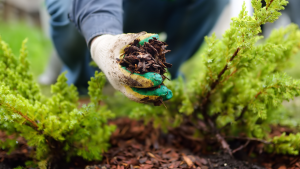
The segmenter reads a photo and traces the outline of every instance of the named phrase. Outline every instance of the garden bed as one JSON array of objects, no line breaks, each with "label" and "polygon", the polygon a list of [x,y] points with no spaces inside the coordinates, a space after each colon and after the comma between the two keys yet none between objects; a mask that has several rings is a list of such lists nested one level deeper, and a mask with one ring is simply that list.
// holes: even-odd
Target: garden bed
[{"label": "garden bed", "polygon": [[[233,157],[218,150],[218,144],[216,140],[207,141],[205,142],[201,139],[194,138],[192,135],[196,130],[187,122],[179,128],[173,129],[166,134],[160,130],[153,128],[151,123],[146,125],[141,121],[136,121],[125,118],[120,118],[110,122],[110,124],[114,124],[118,126],[116,130],[111,137],[110,143],[111,147],[103,156],[103,160],[89,162],[77,157],[71,159],[70,162],[65,162],[64,159],[59,159],[54,163],[50,164],[50,168],[65,168],[73,169],[77,168],[96,169],[114,168],[118,169],[145,168],[196,168],[200,169],[217,168],[247,168],[251,169],[270,168],[300,168],[300,163],[299,156],[284,156],[262,153],[261,149],[262,145],[259,141],[251,140],[245,148],[240,148],[248,141],[238,138],[232,139],[228,142],[233,150],[241,149],[235,152]],[[26,161],[31,160],[30,155],[32,149],[27,147],[24,139],[18,137],[18,148],[9,155],[4,150],[0,151],[0,169],[8,169],[16,167],[20,165],[24,165]],[[282,127],[276,127],[272,133],[276,135],[289,130]],[[2,132],[1,132],[0,139],[9,138]],[[208,146],[211,151],[207,152]]]}]

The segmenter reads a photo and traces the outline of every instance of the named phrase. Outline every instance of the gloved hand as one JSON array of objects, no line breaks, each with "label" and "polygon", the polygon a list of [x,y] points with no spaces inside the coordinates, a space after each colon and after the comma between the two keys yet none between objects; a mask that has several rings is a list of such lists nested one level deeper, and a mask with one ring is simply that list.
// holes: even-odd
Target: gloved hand
[{"label": "gloved hand", "polygon": [[155,73],[151,72],[140,74],[135,73],[131,74],[126,68],[120,66],[118,62],[117,63],[117,58],[122,58],[124,53],[124,49],[132,42],[136,39],[140,39],[140,43],[141,45],[154,37],[158,38],[158,34],[149,34],[145,32],[135,34],[105,35],[98,36],[92,41],[91,46],[91,54],[93,59],[105,75],[111,84],[115,89],[120,91],[131,100],[142,103],[157,102],[162,98],[165,100],[172,98],[173,94],[166,86],[162,85],[158,88],[154,90],[148,88],[156,87],[161,84],[163,80],[160,74]]}]

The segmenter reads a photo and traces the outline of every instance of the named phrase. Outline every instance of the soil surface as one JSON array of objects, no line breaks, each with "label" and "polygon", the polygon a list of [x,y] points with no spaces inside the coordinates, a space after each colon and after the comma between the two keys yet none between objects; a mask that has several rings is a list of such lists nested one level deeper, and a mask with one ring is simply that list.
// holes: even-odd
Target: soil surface
[{"label": "soil surface", "polygon": [[[153,128],[150,122],[147,126],[141,121],[136,121],[125,118],[121,118],[112,121],[109,123],[117,125],[117,129],[113,134],[110,141],[111,147],[107,152],[103,154],[103,160],[89,162],[77,157],[72,158],[70,162],[65,162],[64,159],[56,163],[52,163],[50,168],[57,169],[109,169],[128,169],[139,168],[143,169],[154,168],[185,168],[208,169],[212,168],[245,169],[253,169],[270,168],[280,169],[291,168],[295,169],[300,168],[300,156],[289,156],[266,154],[262,152],[263,143],[255,142],[250,142],[246,147],[235,153],[233,158],[219,150],[219,146],[216,140],[206,141],[192,137],[194,130],[188,123],[178,128],[169,130],[167,135],[159,129]],[[10,169],[20,165],[24,165],[26,161],[31,160],[30,155],[32,148],[28,147],[25,140],[18,137],[18,145],[16,150],[7,155],[7,150],[0,149],[0,169]],[[234,139],[229,142],[230,146],[233,150],[245,144],[245,140]],[[288,131],[283,127],[276,127],[273,133],[279,133]],[[8,136],[4,133],[0,131],[0,139],[12,138],[14,136]]]}]

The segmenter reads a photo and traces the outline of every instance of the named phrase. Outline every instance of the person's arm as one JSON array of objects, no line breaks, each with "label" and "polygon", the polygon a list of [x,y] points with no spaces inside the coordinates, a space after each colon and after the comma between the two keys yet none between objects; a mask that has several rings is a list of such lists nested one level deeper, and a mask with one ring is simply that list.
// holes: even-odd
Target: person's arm
[{"label": "person's arm", "polygon": [[[126,68],[122,68],[116,60],[122,58],[124,52],[124,48],[136,39],[139,39],[145,42],[154,37],[158,38],[158,34],[148,34],[144,32],[132,34],[122,34],[123,27],[122,14],[122,0],[74,0],[70,14],[70,19],[83,35],[90,49],[91,55],[93,59],[115,89],[120,91],[130,99],[137,102],[146,103],[153,102],[156,104],[160,101],[170,99],[173,95],[171,91],[163,85],[163,80],[160,74],[152,72],[150,72],[143,74],[131,74]],[[154,90],[153,88],[158,86],[161,86]]]},{"label": "person's arm", "polygon": [[91,41],[93,38],[103,34],[108,34],[115,35],[123,33],[123,17],[122,0],[74,0],[72,6],[71,10],[69,14],[70,20],[74,23],[77,28],[82,34],[87,42],[88,46],[90,46]]}]

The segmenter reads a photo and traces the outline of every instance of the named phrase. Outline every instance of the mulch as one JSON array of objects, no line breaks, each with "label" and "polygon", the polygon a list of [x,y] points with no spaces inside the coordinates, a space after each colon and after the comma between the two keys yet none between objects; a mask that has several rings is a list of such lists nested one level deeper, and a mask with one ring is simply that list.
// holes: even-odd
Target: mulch
[{"label": "mulch", "polygon": [[[171,68],[172,64],[166,62],[165,54],[169,52],[170,52],[170,50],[166,50],[167,45],[168,46],[165,42],[161,41],[160,41],[154,37],[154,38],[149,40],[149,42],[144,42],[143,46],[139,44],[140,40],[141,39],[135,39],[131,44],[130,42],[129,46],[124,49],[124,57],[120,59],[118,58],[117,57],[117,62],[122,66],[124,67],[133,74],[134,73],[142,74],[150,72],[153,72],[161,75],[161,76],[164,81],[167,77],[164,75],[167,71],[167,68]],[[159,106],[164,103],[163,102],[163,98],[161,96],[159,99],[155,101],[150,101],[154,103],[154,106]],[[161,87],[159,86],[164,84],[162,83],[156,87],[154,87],[149,90],[154,90]],[[130,83],[134,83],[136,87],[141,86],[141,84],[137,83],[134,81]],[[147,97],[142,101],[149,102],[149,98]]]},{"label": "mulch", "polygon": [[32,151],[32,148],[27,146],[26,140],[24,138],[20,137],[16,137],[13,135],[9,135],[9,136],[4,132],[0,131],[0,141],[5,141],[5,139],[15,139],[16,141],[16,149],[8,154],[7,150],[4,149],[3,150],[0,142],[0,169],[9,169],[15,167],[16,167],[19,165],[23,165],[27,160],[31,160],[30,155]]},{"label": "mulch", "polygon": [[125,67],[132,73],[141,73],[141,74],[149,72],[154,72],[160,74],[163,78],[163,79],[167,78],[163,75],[167,72],[165,68],[171,68],[172,64],[166,62],[165,54],[171,50],[165,50],[168,45],[164,42],[157,40],[154,36],[154,38],[149,40],[149,42],[145,42],[144,45],[139,45],[140,40],[138,39],[134,40],[134,42],[129,44],[129,46],[124,49],[124,57],[121,59],[117,59],[120,65]]},{"label": "mulch", "polygon": [[[120,118],[109,122],[118,126],[117,129],[113,134],[110,141],[111,147],[107,152],[103,154],[103,160],[88,162],[78,157],[72,158],[70,162],[63,162],[56,164],[52,164],[51,168],[82,169],[133,169],[138,168],[142,169],[155,168],[174,168],[194,168],[199,169],[222,168],[251,169],[271,168],[280,169],[290,168],[293,169],[300,169],[300,156],[294,156],[267,154],[262,152],[263,143],[255,142],[249,143],[247,147],[235,153],[233,157],[223,153],[219,148],[217,141],[213,140],[203,140],[192,137],[196,129],[187,123],[176,129],[170,129],[166,134],[159,129],[152,126],[151,122],[145,126],[144,121],[137,121],[126,118]],[[16,150],[8,155],[5,150],[0,150],[0,169],[8,169],[24,164],[26,160],[30,160],[30,153],[32,149],[26,145],[26,143],[22,138],[18,138],[20,142]],[[233,140],[228,143],[233,149],[245,144],[246,140]],[[277,135],[289,129],[282,127],[274,127],[272,134]],[[0,132],[0,139],[12,136],[7,136],[2,132]]]},{"label": "mulch", "polygon": [[[118,126],[118,128],[111,138],[111,142],[112,146],[107,153],[104,154],[104,158],[101,165],[86,166],[86,169],[131,169],[138,168],[142,169],[157,168],[173,168],[171,169],[180,168],[194,168],[198,169],[219,168],[248,168],[259,169],[264,168],[257,165],[246,162],[236,160],[225,154],[216,154],[209,157],[204,157],[200,155],[199,150],[202,146],[199,140],[194,140],[182,137],[182,134],[172,132],[174,134],[164,134],[161,130],[153,128],[151,123],[145,126],[142,121],[134,121],[124,118],[122,119],[118,119],[112,122],[114,124]],[[181,144],[186,140],[194,149],[187,148],[185,144]]]}]

